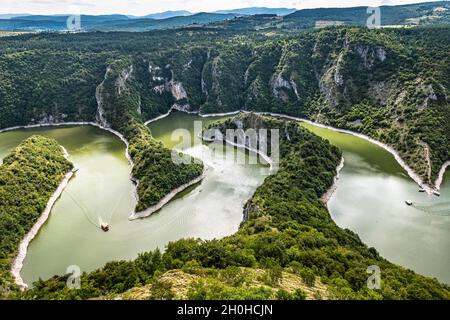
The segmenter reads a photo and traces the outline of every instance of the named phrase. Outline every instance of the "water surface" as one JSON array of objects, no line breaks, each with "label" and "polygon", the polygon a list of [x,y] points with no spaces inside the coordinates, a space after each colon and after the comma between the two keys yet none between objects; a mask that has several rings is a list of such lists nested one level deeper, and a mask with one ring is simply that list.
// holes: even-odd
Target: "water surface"
[{"label": "water surface", "polygon": [[[215,154],[208,153],[209,146],[201,143],[185,151],[189,154],[201,159],[208,165],[208,175],[201,184],[192,187],[182,193],[161,210],[148,218],[129,222],[128,217],[135,205],[134,187],[129,178],[129,167],[124,154],[125,148],[124,144],[112,134],[93,127],[85,126],[66,128],[50,128],[31,130],[19,130],[0,134],[0,157],[2,158],[24,139],[34,133],[54,138],[69,151],[71,160],[79,170],[55,206],[48,221],[30,245],[21,275],[28,284],[40,278],[45,279],[57,274],[64,274],[69,266],[79,266],[82,271],[92,271],[110,261],[136,258],[139,253],[159,248],[164,249],[168,242],[189,237],[208,239],[219,238],[235,233],[238,229],[242,219],[243,206],[266,177],[261,174],[261,170],[266,170],[264,166],[239,164]],[[200,117],[186,117],[181,123],[175,115],[173,123],[171,116],[152,124],[156,136],[169,146],[177,144],[163,137],[174,129],[182,127],[192,131],[193,125],[192,120],[201,120]],[[111,232],[105,233],[99,230],[98,225],[99,220],[111,223]],[[248,159],[256,157],[237,150],[235,151]]]},{"label": "water surface", "polygon": [[[237,231],[242,219],[242,207],[265,178],[268,168],[260,165],[239,164],[219,153],[210,154],[211,145],[200,143],[185,150],[188,154],[202,159],[209,169],[206,179],[201,183],[186,190],[161,210],[149,218],[130,222],[128,216],[135,206],[134,187],[129,178],[129,166],[124,155],[125,147],[116,136],[93,127],[78,127],[50,128],[12,131],[0,134],[0,160],[25,138],[33,134],[39,134],[54,138],[69,151],[71,160],[79,170],[54,208],[49,220],[30,246],[22,274],[27,283],[64,273],[69,265],[77,265],[84,271],[91,271],[113,260],[136,258],[138,253],[164,247],[170,241],[190,237],[208,239],[224,237]],[[450,201],[450,172],[446,173],[440,198],[419,193],[418,187],[389,153],[376,145],[357,137],[305,124],[307,128],[344,150],[345,166],[341,173],[337,188],[328,205],[332,216],[339,226],[355,231],[365,243],[376,248],[383,257],[422,274],[450,283],[450,210],[447,205]],[[174,147],[180,141],[172,141],[173,130],[184,128],[193,135],[194,121],[202,121],[202,127],[218,119],[176,113],[149,125],[155,138],[159,139],[168,147]],[[98,220],[110,222],[112,230],[106,234],[98,229]],[[413,200],[422,210],[404,205],[406,199]],[[241,157],[254,160],[255,155],[237,151]],[[235,152],[234,148],[226,147],[227,152]]]},{"label": "water surface", "polygon": [[[382,256],[393,262],[411,269],[421,274],[437,278],[442,281],[450,284],[450,172],[446,172],[444,183],[441,189],[442,197],[430,196],[418,192],[419,188],[390,153],[378,146],[363,139],[347,134],[341,133],[307,124],[302,124],[307,128],[342,149],[344,153],[345,165],[341,173],[337,189],[328,204],[329,209],[333,218],[340,227],[348,228],[356,232],[366,244],[376,248]],[[421,208],[407,207],[405,200],[411,200]]]}]

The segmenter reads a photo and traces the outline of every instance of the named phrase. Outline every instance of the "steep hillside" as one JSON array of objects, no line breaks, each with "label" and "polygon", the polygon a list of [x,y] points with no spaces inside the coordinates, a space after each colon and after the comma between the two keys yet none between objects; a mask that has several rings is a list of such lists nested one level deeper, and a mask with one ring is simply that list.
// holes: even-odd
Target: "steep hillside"
[{"label": "steep hillside", "polygon": [[446,119],[450,118],[448,73],[450,41],[449,28],[402,31],[369,31],[361,29],[349,29],[327,30],[281,40],[267,40],[261,44],[236,40],[219,45],[188,48],[160,54],[153,60],[151,69],[154,98],[142,108],[144,114],[152,114],[156,105],[161,105],[163,97],[167,97],[169,104],[183,110],[198,110],[203,113],[227,112],[240,109],[273,112],[308,118],[323,123],[364,133],[394,147],[405,161],[422,177],[425,183],[433,184],[441,166],[449,157],[450,131]]},{"label": "steep hillside", "polygon": [[[320,198],[331,185],[342,155],[338,149],[301,127],[298,123],[259,117],[253,114],[247,114],[212,126],[221,130],[239,127],[245,129],[256,124],[257,128],[278,129],[280,133],[280,149],[281,159],[279,171],[266,179],[246,205],[244,211],[244,222],[236,234],[220,240],[205,241],[188,239],[170,243],[163,255],[158,251],[142,254],[134,261],[111,262],[103,268],[82,276],[80,290],[69,290],[66,285],[66,276],[57,276],[47,281],[38,281],[34,288],[17,297],[29,299],[87,299],[91,298],[158,299],[188,298],[193,299],[298,299],[450,299],[450,287],[393,264],[380,257],[374,248],[368,248],[353,232],[339,228],[334,222]],[[382,271],[380,289],[370,290],[367,286],[367,266],[378,266]]]},{"label": "steep hillside", "polygon": [[[0,57],[0,127],[31,123],[94,119],[97,112],[96,88],[104,79],[107,68],[117,61],[127,61],[116,74],[132,72],[131,91],[125,95],[127,109],[136,121],[144,121],[167,112],[170,108],[207,113],[228,112],[242,109],[273,112],[308,118],[323,123],[364,133],[394,147],[405,161],[430,185],[434,182],[442,164],[450,158],[449,101],[449,77],[450,27],[429,28],[368,30],[360,28],[336,28],[285,36],[276,33],[220,32],[212,28],[131,34],[125,33],[104,34],[100,33],[69,35],[25,35],[0,39],[4,45]],[[113,106],[110,122],[118,121],[122,115]]]},{"label": "steep hillside", "polygon": [[[328,25],[365,26],[371,13],[368,13],[368,6],[360,6],[362,7],[342,8],[324,8],[300,10],[289,15],[284,18],[283,23],[283,28],[295,28],[308,30],[312,28],[322,27]],[[446,1],[431,2],[392,6],[388,5],[380,7],[380,24],[383,26],[394,26],[405,25],[412,26],[417,25],[446,24],[450,23],[450,3]]]},{"label": "steep hillside", "polygon": [[152,137],[150,131],[144,124],[141,118],[141,98],[139,92],[142,82],[139,82],[139,71],[135,65],[139,64],[131,58],[124,57],[111,63],[107,68],[103,82],[96,88],[96,97],[98,105],[96,117],[98,123],[107,128],[111,128],[123,134],[128,143],[128,152],[134,164],[132,174],[137,184],[137,192],[138,202],[136,210],[141,211],[158,204],[163,198],[175,189],[187,183],[200,176],[203,172],[203,163],[175,163],[172,158],[172,151],[166,148]]},{"label": "steep hillside", "polygon": [[[193,25],[197,28],[209,23],[222,30],[275,30],[282,29],[284,33],[296,30],[308,31],[329,26],[366,26],[374,10],[365,6],[346,8],[328,8],[306,9],[299,10],[283,8],[268,8],[260,7],[224,10],[208,13],[203,12],[194,14],[186,11],[170,11],[139,17],[120,15],[102,15],[98,16],[84,15],[80,16],[81,30],[86,31],[127,31],[134,32],[183,27]],[[429,25],[442,25],[450,23],[450,5],[448,1],[437,1],[433,2],[402,5],[388,5],[379,7],[380,17],[380,25],[386,27]],[[41,16],[43,15],[0,15],[0,30],[7,31],[58,32],[67,31],[67,23],[69,16],[59,15]]]},{"label": "steep hillside", "polygon": [[[168,14],[166,18],[153,18],[151,15],[147,17],[132,18],[124,15],[117,15],[99,16],[81,15],[77,21],[82,31],[130,31],[134,32],[161,29],[168,29],[191,25],[212,23],[232,19],[241,15],[238,13],[229,13],[225,14],[213,13],[199,13],[187,15],[185,14],[175,15]],[[59,32],[68,30],[68,20],[70,24],[71,16],[59,16],[31,16],[15,17],[7,19],[0,19],[0,30],[11,31]]]},{"label": "steep hillside", "polygon": [[65,157],[63,149],[54,140],[38,136],[32,136],[24,141],[11,152],[8,156],[3,159],[3,163],[0,167],[0,291],[0,297],[10,291],[17,288],[10,272],[13,261],[17,255],[22,238],[27,234],[43,213],[51,196],[57,189],[66,174],[72,169],[72,165]]}]

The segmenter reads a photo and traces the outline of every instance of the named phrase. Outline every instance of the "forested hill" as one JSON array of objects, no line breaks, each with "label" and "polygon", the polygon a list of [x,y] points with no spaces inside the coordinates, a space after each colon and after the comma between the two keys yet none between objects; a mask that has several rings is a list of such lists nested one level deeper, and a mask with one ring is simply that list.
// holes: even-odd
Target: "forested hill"
[{"label": "forested hill", "polygon": [[24,141],[11,152],[8,156],[3,159],[3,163],[0,167],[0,287],[0,298],[9,291],[16,288],[10,272],[13,261],[17,255],[20,242],[38,220],[44,211],[51,196],[56,190],[65,176],[74,166],[65,158],[64,151],[55,140],[39,136],[32,136]]},{"label": "forested hill", "polygon": [[[446,1],[431,2],[401,5],[383,5],[379,7],[380,13],[380,24],[383,26],[392,26],[446,24],[450,23],[450,3]],[[283,26],[286,28],[309,29],[326,25],[364,26],[367,22],[370,14],[375,9],[365,6],[360,7],[342,8],[324,8],[300,10],[291,14],[286,16],[283,20]]]},{"label": "forested hill", "polygon": [[[204,25],[212,24],[215,28],[235,30],[239,29],[252,30],[270,30],[283,29],[284,33],[292,29],[299,30],[310,30],[332,25],[357,26],[366,26],[369,17],[374,13],[374,9],[366,6],[358,7],[304,9],[300,10],[281,8],[248,8],[233,10],[221,10],[216,12],[191,14],[185,11],[169,11],[164,13],[139,17],[134,17],[122,15],[101,15],[97,16],[85,15],[80,16],[80,31],[122,31],[139,32],[160,29],[176,28],[189,26],[200,27]],[[390,6],[392,5],[379,6],[380,18],[380,25],[389,27],[427,25],[441,25],[450,23],[450,5],[448,1],[437,1],[432,2]],[[26,15],[6,15],[0,18],[0,30],[34,32],[38,31],[65,32],[68,28],[67,23],[69,16],[59,15],[40,16]]]},{"label": "forested hill", "polygon": [[123,123],[123,111],[140,123],[168,111],[172,106],[178,109],[208,113],[225,112],[241,109],[282,113],[311,119],[320,122],[365,133],[394,147],[412,168],[430,185],[435,179],[442,163],[450,158],[450,109],[449,104],[450,80],[450,27],[395,29],[333,28],[304,33],[217,31],[211,27],[140,33],[116,33],[42,34],[0,38],[0,127],[37,123],[59,122],[79,120],[95,120],[98,113],[97,89],[104,80],[113,77],[116,85],[102,91],[107,100],[119,94],[122,107],[112,104],[106,113],[111,123]]},{"label": "forested hill", "polygon": [[[342,154],[337,148],[303,128],[295,121],[286,121],[246,114],[213,126],[224,131],[228,128],[278,129],[280,133],[280,158],[279,171],[265,180],[245,206],[244,212],[245,220],[236,234],[220,240],[205,241],[188,239],[170,243],[162,255],[159,250],[141,254],[136,260],[112,262],[97,271],[82,274],[80,290],[71,290],[66,286],[67,276],[56,276],[46,281],[38,281],[33,288],[15,297],[30,299],[87,299],[92,298],[125,299],[338,299],[450,299],[450,288],[434,279],[427,278],[393,264],[380,257],[374,248],[368,248],[353,232],[339,228],[334,222],[320,198],[332,184]],[[368,266],[378,266],[381,271],[381,286],[373,291],[367,287]]]}]

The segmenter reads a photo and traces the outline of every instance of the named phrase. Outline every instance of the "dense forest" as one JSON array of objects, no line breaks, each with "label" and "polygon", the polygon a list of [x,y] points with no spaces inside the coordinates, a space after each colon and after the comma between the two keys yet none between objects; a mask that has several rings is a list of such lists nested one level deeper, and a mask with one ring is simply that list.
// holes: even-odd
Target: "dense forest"
[{"label": "dense forest", "polygon": [[[96,95],[104,96],[107,121],[129,127],[130,119],[125,119],[118,106],[108,107],[108,98],[113,102],[122,101],[130,118],[139,123],[167,112],[170,108],[207,113],[227,112],[241,109],[273,112],[308,118],[319,122],[364,133],[394,147],[408,164],[429,184],[433,183],[442,164],[450,158],[449,97],[449,78],[450,27],[422,27],[403,29],[326,28],[312,32],[256,31],[242,31],[218,30],[212,26],[142,33],[29,34],[0,38],[0,127],[26,124],[82,120],[91,121],[96,119],[98,104]],[[186,168],[188,172],[198,172],[199,168]],[[126,130],[115,125],[120,132]],[[97,89],[103,83],[103,91]]]},{"label": "dense forest", "polygon": [[[424,277],[389,262],[379,256],[376,250],[363,244],[357,235],[350,231],[341,229],[334,223],[320,198],[331,185],[342,155],[339,150],[294,122],[246,114],[225,122],[217,123],[215,127],[221,130],[236,127],[237,120],[247,126],[279,130],[281,138],[280,151],[282,155],[279,171],[266,179],[246,205],[244,211],[245,219],[238,233],[220,240],[205,241],[194,239],[186,239],[170,243],[163,254],[159,250],[141,254],[135,261],[121,261],[108,263],[105,267],[82,275],[80,290],[69,290],[66,285],[67,276],[56,276],[46,281],[38,281],[31,290],[15,296],[24,299],[87,299],[91,298],[112,299],[181,299],[371,299],[450,299],[450,288],[432,279]],[[382,270],[381,289],[369,290],[365,282],[369,275],[366,271],[367,266],[377,265]]]},{"label": "dense forest", "polygon": [[97,88],[96,96],[98,104],[97,119],[103,126],[112,128],[122,133],[129,144],[128,152],[134,163],[132,174],[137,183],[137,191],[138,201],[136,210],[141,211],[159,203],[162,198],[178,187],[187,183],[201,175],[203,171],[203,165],[200,161],[189,163],[175,163],[172,159],[172,151],[164,147],[162,143],[157,141],[153,138],[149,129],[144,123],[140,115],[141,102],[139,94],[139,88],[134,76],[135,71],[133,62],[129,57],[114,61],[108,67],[104,80]]},{"label": "dense forest", "polygon": [[72,169],[72,164],[66,159],[62,149],[55,140],[50,139],[39,136],[32,136],[24,141],[3,159],[3,163],[0,167],[0,287],[0,296],[1,296],[16,288],[10,272],[13,261],[17,254],[20,241],[36,222],[44,210],[50,197],[58,187],[66,173]]},{"label": "dense forest", "polygon": [[[306,118],[322,123],[363,133],[393,146],[426,183],[433,184],[441,165],[450,158],[450,26],[369,29],[345,26],[302,32],[294,14],[272,24],[272,17],[262,16],[178,29],[139,33],[99,32],[69,34],[41,33],[0,37],[0,128],[32,124],[48,124],[75,121],[93,121],[121,133],[127,141],[139,198],[136,210],[143,210],[157,203],[172,190],[199,176],[203,170],[202,163],[173,164],[171,151],[155,140],[144,122],[173,109],[206,114],[240,110],[272,112]],[[141,254],[136,260],[113,262],[94,272],[83,274],[81,291],[66,288],[67,276],[56,276],[49,280],[37,282],[32,289],[23,293],[13,292],[9,297],[29,299],[130,298],[166,299],[177,298],[204,299],[224,298],[299,299],[450,299],[449,287],[388,262],[362,243],[355,233],[338,228],[320,199],[330,186],[341,158],[339,150],[292,122],[246,114],[215,126],[220,129],[234,128],[237,120],[263,128],[279,128],[282,135],[280,170],[264,182],[244,208],[245,220],[237,234],[220,240],[207,241],[188,239],[170,243],[164,252],[157,251]],[[57,143],[34,136],[23,143],[5,160],[0,172],[0,226],[2,233],[0,252],[0,288],[11,288],[10,266],[20,240],[42,211],[49,196],[70,166]],[[382,271],[382,289],[368,291],[366,268],[376,264]],[[271,28],[256,31],[254,26],[267,22]]]}]

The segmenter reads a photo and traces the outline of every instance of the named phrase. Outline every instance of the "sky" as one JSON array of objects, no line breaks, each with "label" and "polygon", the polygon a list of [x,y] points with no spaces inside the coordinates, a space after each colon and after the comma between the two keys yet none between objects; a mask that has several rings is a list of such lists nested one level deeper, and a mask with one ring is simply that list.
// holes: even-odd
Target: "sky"
[{"label": "sky", "polygon": [[130,1],[122,0],[0,0],[0,14],[13,13],[48,14],[65,14],[69,13],[74,14],[91,14],[96,15],[117,13],[122,14],[143,16],[147,14],[169,10],[187,10],[193,12],[208,12],[225,9],[232,9],[257,6],[274,7],[282,7],[302,9],[307,8],[330,7],[374,6],[385,5],[391,5],[424,2],[428,2],[430,0],[128,0]]}]

